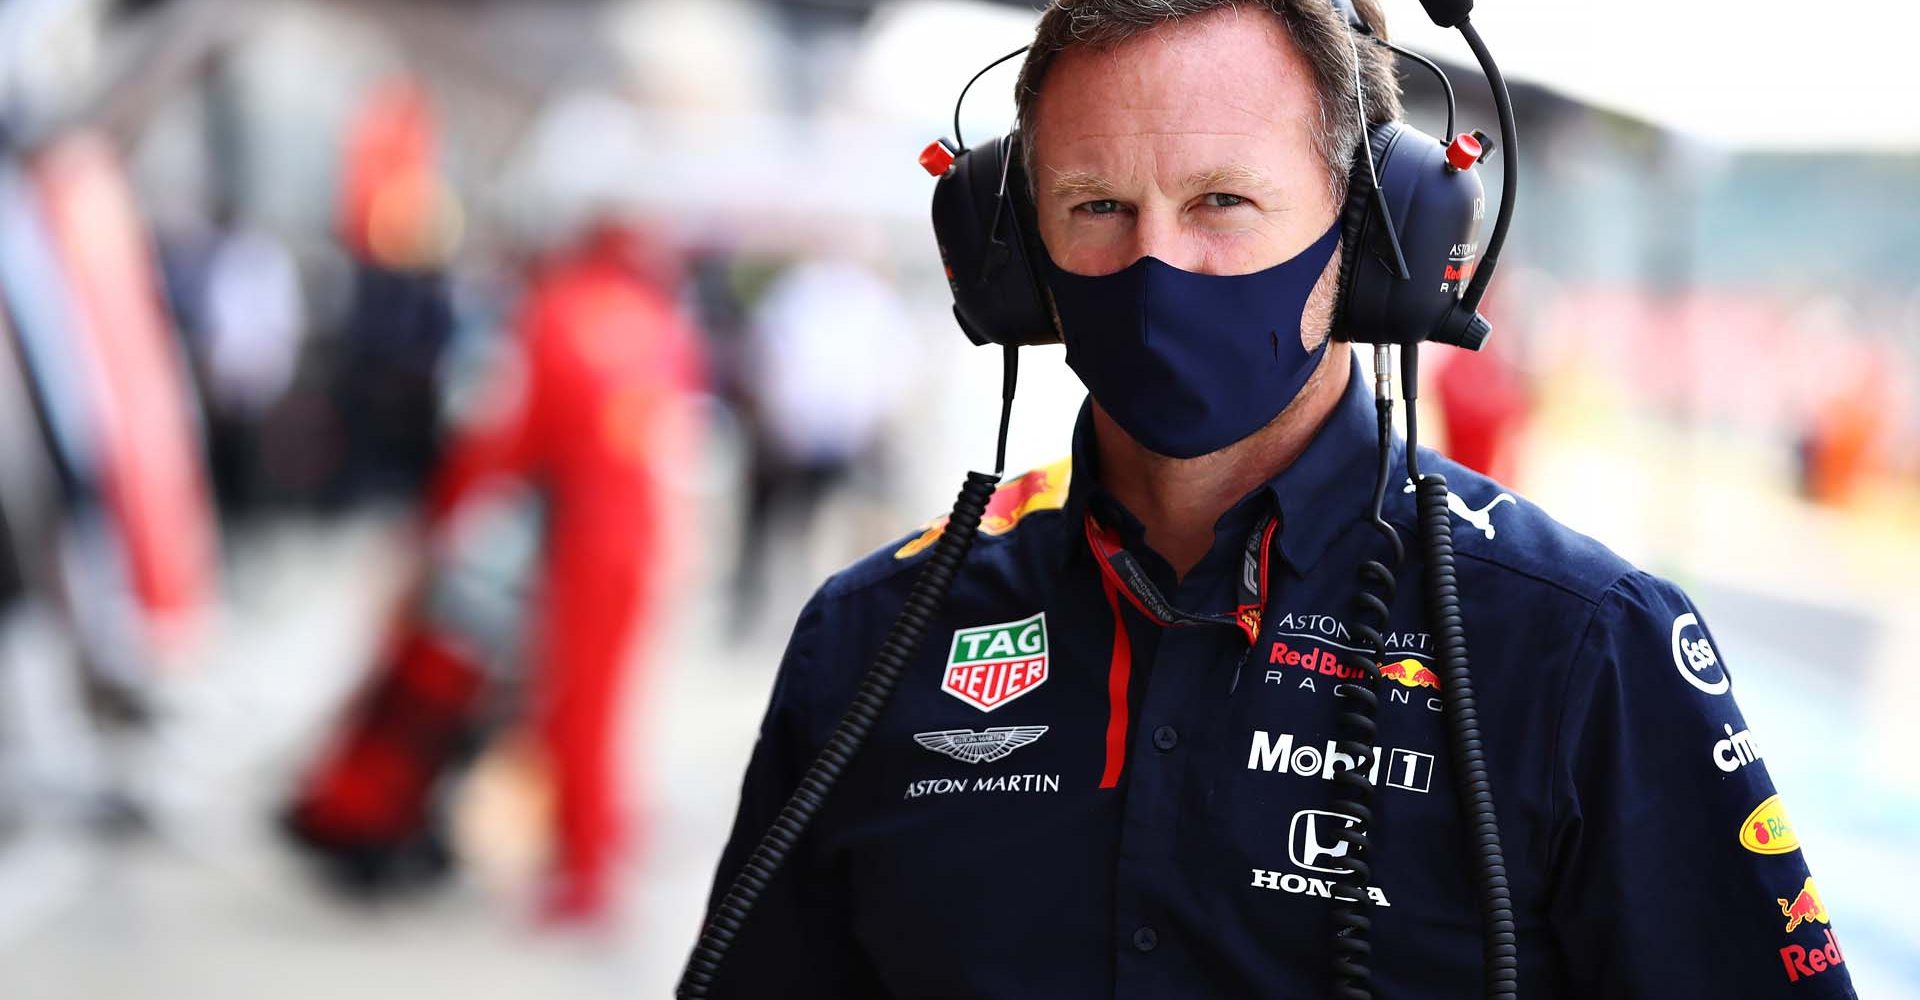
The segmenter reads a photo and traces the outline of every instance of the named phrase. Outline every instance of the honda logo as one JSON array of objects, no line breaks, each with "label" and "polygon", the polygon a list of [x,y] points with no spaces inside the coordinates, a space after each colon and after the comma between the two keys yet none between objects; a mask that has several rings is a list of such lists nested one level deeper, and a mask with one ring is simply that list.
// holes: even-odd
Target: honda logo
[{"label": "honda logo", "polygon": [[1351,866],[1339,863],[1338,859],[1347,858],[1349,844],[1338,836],[1349,827],[1357,824],[1358,820],[1346,814],[1321,810],[1302,810],[1295,814],[1290,828],[1289,849],[1292,862],[1300,868],[1311,871],[1338,874],[1352,872]]}]

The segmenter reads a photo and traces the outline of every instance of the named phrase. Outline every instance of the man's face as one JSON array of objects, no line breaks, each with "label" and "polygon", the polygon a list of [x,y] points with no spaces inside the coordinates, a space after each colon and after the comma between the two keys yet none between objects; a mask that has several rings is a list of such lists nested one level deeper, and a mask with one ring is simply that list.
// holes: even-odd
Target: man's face
[{"label": "man's face", "polygon": [[1277,19],[1267,12],[1229,8],[1148,31],[1106,51],[1069,48],[1049,68],[1034,113],[1033,178],[1040,233],[1053,262],[1073,274],[1098,275],[1119,271],[1145,255],[1185,270],[1216,275],[1248,274],[1279,264],[1307,248],[1330,227],[1336,214],[1325,165],[1315,146],[1316,99],[1308,65]]}]

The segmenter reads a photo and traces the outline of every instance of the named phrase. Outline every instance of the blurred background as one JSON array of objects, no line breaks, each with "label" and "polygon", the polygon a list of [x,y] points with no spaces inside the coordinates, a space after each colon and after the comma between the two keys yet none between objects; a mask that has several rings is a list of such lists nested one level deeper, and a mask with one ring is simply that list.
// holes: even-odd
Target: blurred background
[{"label": "blurred background", "polygon": [[[665,997],[691,944],[775,664],[798,606],[825,574],[946,509],[966,470],[991,461],[999,361],[957,335],[926,219],[932,182],[914,162],[973,71],[1031,34],[1032,4],[978,0],[0,0],[0,997],[403,997],[452,989],[472,997]],[[1591,21],[1579,6],[1484,0],[1475,18],[1511,78],[1523,141],[1524,196],[1489,309],[1497,331],[1488,351],[1429,364],[1426,411],[1436,443],[1693,593],[1738,673],[1741,702],[1806,845],[1863,997],[1920,999],[1920,767],[1907,737],[1920,695],[1920,133],[1907,54],[1920,14],[1894,3],[1818,21],[1732,0]],[[1082,392],[1053,347],[1029,351],[1010,450],[1015,470],[1062,457]],[[1463,129],[1495,125],[1470,56],[1410,3],[1388,2],[1397,36],[1453,71]],[[960,120],[976,141],[1011,122],[1013,64],[986,75]],[[1405,75],[1411,119],[1438,132],[1445,107],[1431,78]]]}]

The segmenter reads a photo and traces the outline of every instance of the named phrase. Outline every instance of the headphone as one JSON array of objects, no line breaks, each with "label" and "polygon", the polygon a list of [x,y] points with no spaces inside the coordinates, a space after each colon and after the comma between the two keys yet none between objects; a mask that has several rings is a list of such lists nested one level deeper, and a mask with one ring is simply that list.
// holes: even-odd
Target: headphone
[{"label": "headphone", "polygon": [[[1500,224],[1476,275],[1479,224],[1484,215],[1484,188],[1475,167],[1492,152],[1493,142],[1477,130],[1444,141],[1395,119],[1369,126],[1355,153],[1341,218],[1342,234],[1332,331],[1335,338],[1362,343],[1411,345],[1429,340],[1478,350],[1492,329],[1476,310],[1503,243],[1509,198],[1503,197]],[[1060,342],[1039,263],[1044,253],[1018,131],[957,150],[938,139],[921,153],[920,164],[937,177],[932,204],[933,227],[961,329],[975,343],[1012,347]],[[1415,60],[1439,76],[1448,91],[1448,133],[1453,132],[1453,92],[1437,65],[1378,38],[1348,0],[1330,0],[1353,31],[1355,50],[1354,98],[1365,117],[1357,50],[1362,37]],[[1023,47],[980,70],[966,88],[991,68],[1026,51]]]}]

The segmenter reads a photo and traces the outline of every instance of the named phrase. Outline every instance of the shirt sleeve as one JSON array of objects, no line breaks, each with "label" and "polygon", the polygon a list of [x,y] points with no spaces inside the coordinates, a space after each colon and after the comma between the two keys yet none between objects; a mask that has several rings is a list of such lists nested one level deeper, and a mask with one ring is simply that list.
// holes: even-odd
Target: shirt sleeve
[{"label": "shirt sleeve", "polygon": [[[734,942],[709,993],[714,998],[788,997],[797,1000],[855,1000],[883,996],[852,938],[846,875],[821,858],[814,832],[801,838],[756,904]],[[831,653],[821,647],[833,632],[818,594],[801,614],[782,662],[743,784],[738,812],[717,869],[707,911],[710,915],[787,801],[824,740],[815,738],[832,720],[819,721],[809,709],[815,660]]]},{"label": "shirt sleeve", "polygon": [[1845,956],[1759,749],[1735,702],[1732,678],[1702,618],[1676,586],[1646,574],[1633,573],[1605,593],[1571,663],[1556,749],[1550,920],[1564,960],[1571,996],[1601,998],[1854,998]]}]

